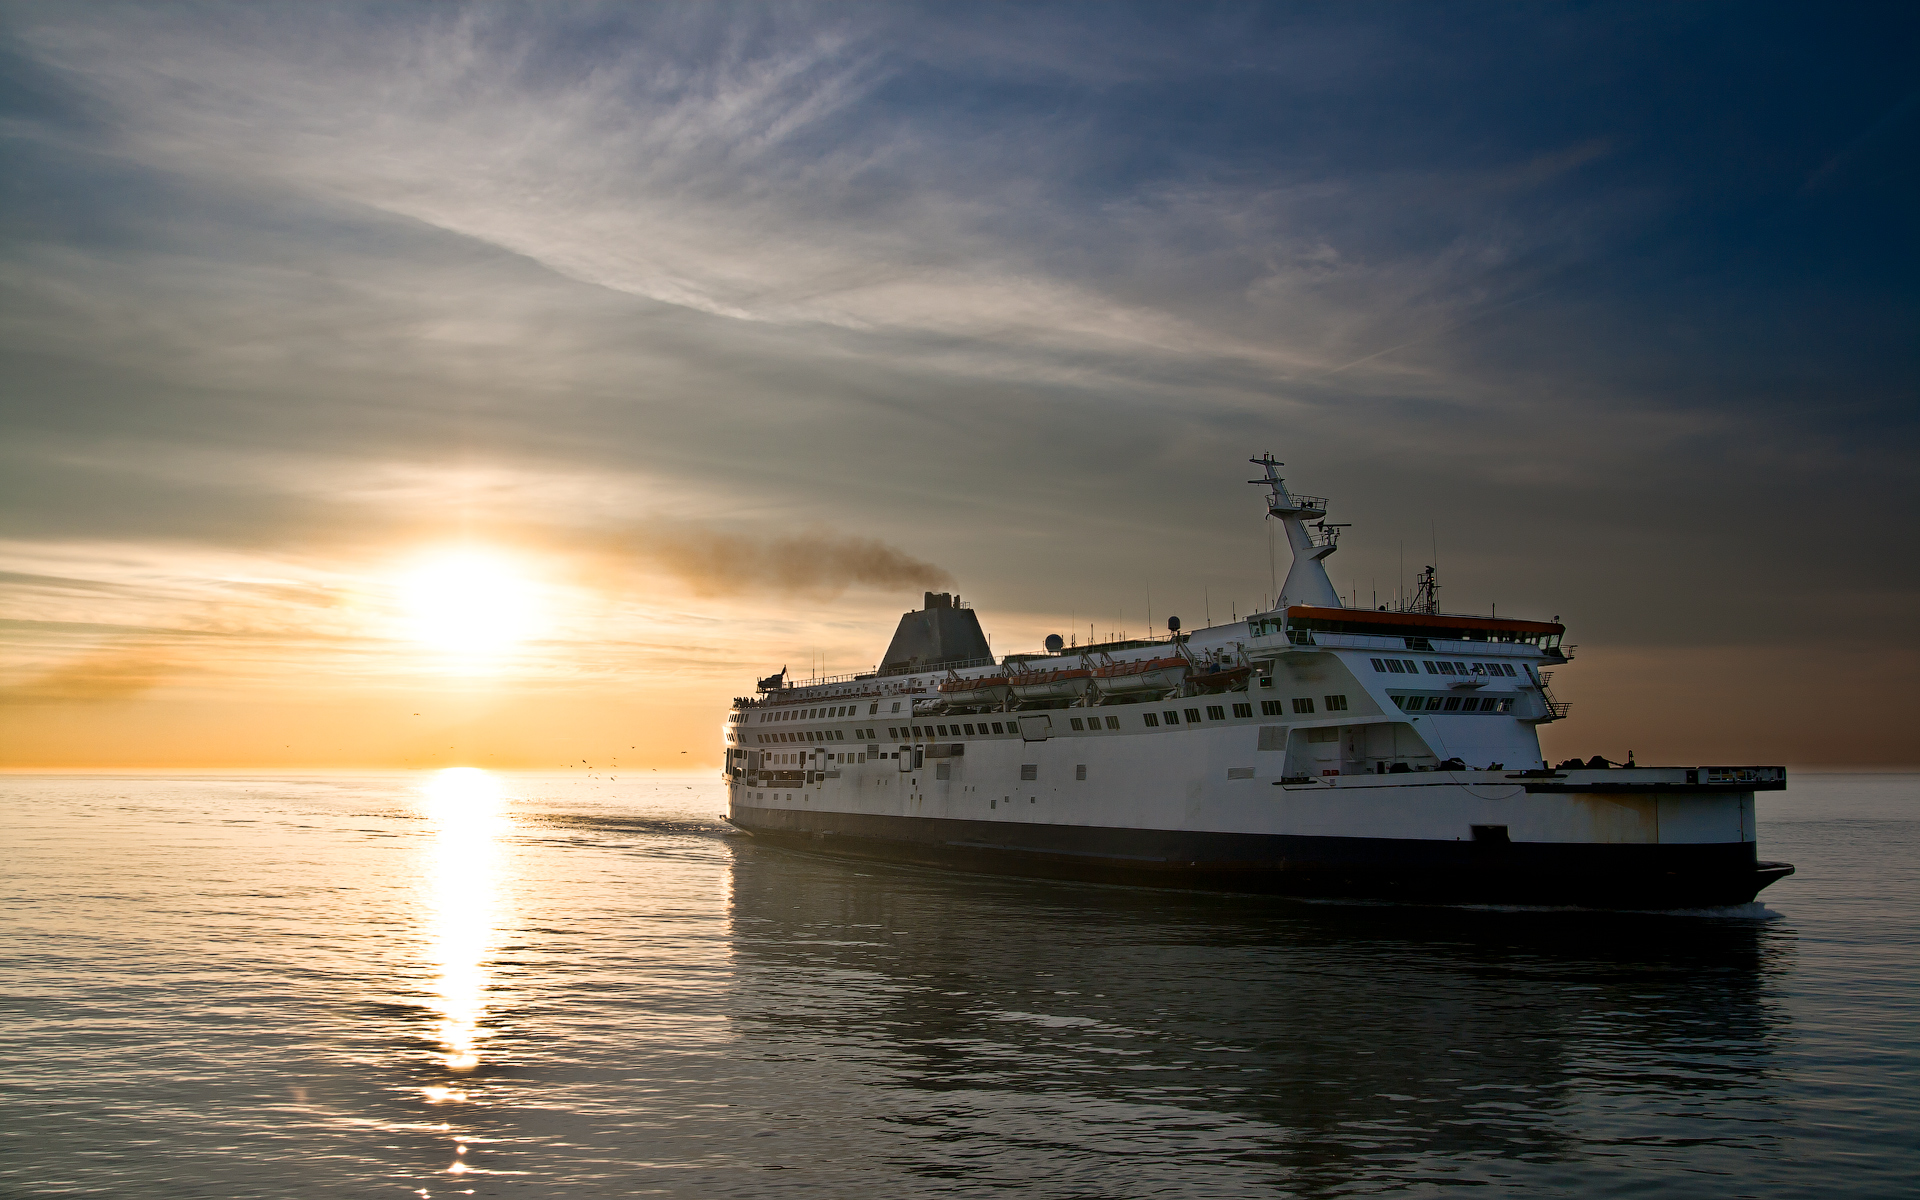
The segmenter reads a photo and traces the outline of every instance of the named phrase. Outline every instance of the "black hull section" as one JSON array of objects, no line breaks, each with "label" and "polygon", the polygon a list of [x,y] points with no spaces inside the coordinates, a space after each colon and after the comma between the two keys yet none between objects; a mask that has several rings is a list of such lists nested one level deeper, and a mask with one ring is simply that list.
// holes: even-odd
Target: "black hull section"
[{"label": "black hull section", "polygon": [[1714,907],[1750,903],[1761,889],[1794,870],[1787,864],[1757,862],[1752,842],[1690,845],[1501,843],[1215,833],[987,822],[735,807],[732,824],[768,843],[839,855],[997,874],[1116,884],[1286,895],[1307,898],[1383,899],[1413,902],[1554,905],[1646,910]]}]

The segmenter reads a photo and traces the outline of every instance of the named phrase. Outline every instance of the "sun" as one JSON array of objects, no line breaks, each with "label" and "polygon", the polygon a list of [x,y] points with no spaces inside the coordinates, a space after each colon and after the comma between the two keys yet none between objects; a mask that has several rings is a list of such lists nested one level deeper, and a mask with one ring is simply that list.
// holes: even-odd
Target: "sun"
[{"label": "sun", "polygon": [[536,613],[536,589],[516,562],[501,554],[482,549],[462,548],[435,552],[415,562],[400,578],[399,595],[411,637],[441,651],[469,657],[497,656],[532,634]]}]

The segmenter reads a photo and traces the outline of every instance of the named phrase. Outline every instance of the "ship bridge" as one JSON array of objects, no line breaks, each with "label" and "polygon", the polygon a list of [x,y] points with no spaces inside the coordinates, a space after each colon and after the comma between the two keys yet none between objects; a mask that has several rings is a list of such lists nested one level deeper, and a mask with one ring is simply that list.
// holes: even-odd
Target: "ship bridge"
[{"label": "ship bridge", "polygon": [[1345,634],[1378,637],[1397,637],[1413,642],[1436,640],[1518,643],[1535,646],[1558,657],[1566,626],[1560,623],[1455,614],[1369,610],[1295,604],[1280,612],[1250,617],[1250,634],[1257,636],[1285,633],[1295,644],[1311,644],[1315,633]]}]

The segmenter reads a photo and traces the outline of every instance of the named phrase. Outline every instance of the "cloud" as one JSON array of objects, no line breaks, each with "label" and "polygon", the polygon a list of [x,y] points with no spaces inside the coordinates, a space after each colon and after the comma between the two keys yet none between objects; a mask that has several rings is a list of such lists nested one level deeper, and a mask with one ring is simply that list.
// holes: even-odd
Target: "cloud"
[{"label": "cloud", "polygon": [[[1543,244],[1524,224],[1474,213],[1492,197],[1554,178],[1602,153],[1599,140],[1466,169],[1375,170],[1335,179],[1276,158],[1257,171],[1115,180],[1112,194],[1089,198],[1075,174],[1100,169],[1113,112],[1052,119],[986,106],[995,137],[934,106],[892,113],[884,99],[927,76],[980,68],[978,36],[944,40],[881,18],[796,10],[593,10],[590,17],[530,22],[524,9],[477,6],[414,22],[354,24],[270,7],[217,30],[191,15],[139,11],[114,22],[44,21],[27,40],[123,119],[116,152],[150,165],[249,186],[285,186],[408,218],[530,258],[571,279],[732,320],[892,334],[891,356],[938,352],[940,366],[992,371],[999,356],[1023,351],[1086,371],[1088,355],[1241,364],[1270,373],[1311,375],[1354,358],[1359,329],[1401,309],[1448,309],[1464,287]],[[1562,207],[1552,226],[1605,221],[1598,206]],[[954,355],[951,339],[992,343],[994,354]],[[1141,47],[1111,46],[1109,55],[1137,71]],[[1067,40],[1073,31],[1048,17],[1040,31]],[[1164,53],[1153,57],[1177,76],[1190,68]],[[1252,312],[1215,301],[1258,298]]]},{"label": "cloud", "polygon": [[95,704],[130,700],[179,676],[184,668],[177,660],[135,646],[114,648],[64,665],[21,682],[0,686],[0,705],[59,704]]}]

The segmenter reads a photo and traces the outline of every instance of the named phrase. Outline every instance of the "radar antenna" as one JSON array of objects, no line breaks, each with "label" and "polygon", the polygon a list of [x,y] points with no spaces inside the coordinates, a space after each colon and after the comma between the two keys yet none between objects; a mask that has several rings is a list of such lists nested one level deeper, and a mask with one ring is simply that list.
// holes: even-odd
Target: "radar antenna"
[{"label": "radar antenna", "polygon": [[1418,577],[1416,590],[1413,596],[1401,604],[1399,608],[1400,612],[1434,615],[1439,613],[1437,594],[1439,587],[1435,566],[1428,565]]}]

